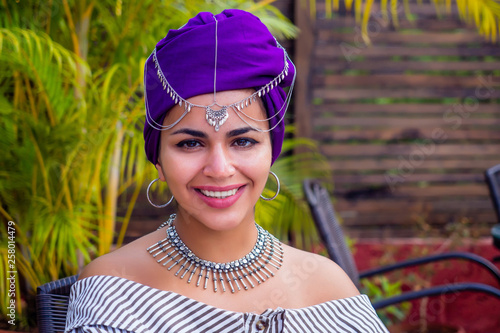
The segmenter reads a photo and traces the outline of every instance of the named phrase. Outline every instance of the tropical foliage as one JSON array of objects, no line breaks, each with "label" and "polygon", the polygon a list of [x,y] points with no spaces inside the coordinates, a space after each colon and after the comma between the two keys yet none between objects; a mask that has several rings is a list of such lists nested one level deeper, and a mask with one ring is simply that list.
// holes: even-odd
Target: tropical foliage
[{"label": "tropical foliage", "polygon": [[[0,131],[0,147],[2,154],[0,161],[0,299],[0,308],[3,315],[7,313],[8,295],[6,285],[8,240],[7,221],[15,222],[17,287],[16,300],[16,312],[23,324],[27,325],[26,303],[37,285],[76,273],[78,268],[96,256],[108,252],[113,244],[115,225],[119,218],[123,226],[116,245],[120,245],[135,203],[145,180],[155,178],[155,169],[146,161],[143,151],[142,129],[144,120],[142,93],[143,65],[153,46],[171,28],[179,27],[199,11],[219,12],[225,7],[246,9],[258,15],[278,37],[292,37],[298,31],[277,9],[265,3],[237,0],[222,3],[217,1],[95,0],[61,0],[57,1],[1,1],[0,6]],[[269,226],[283,216],[290,217],[288,224],[275,227],[281,235],[288,236],[291,227],[300,231],[295,243],[306,245],[311,236],[312,227],[304,228],[302,222],[307,216],[307,208],[300,200],[300,181],[307,176],[324,176],[326,167],[315,150],[294,156],[289,153],[298,146],[314,147],[312,142],[289,138],[284,148],[286,156],[273,167],[283,182],[281,199],[271,204],[262,204],[259,220]],[[130,198],[126,214],[117,218],[117,199],[126,194]]]},{"label": "tropical foliage", "polygon": [[[256,220],[280,239],[288,242],[299,248],[311,249],[314,244],[318,241],[307,203],[302,199],[303,195],[302,182],[306,178],[330,179],[330,168],[324,156],[320,154],[315,142],[306,138],[299,138],[294,136],[295,126],[288,125],[287,132],[292,139],[285,139],[281,156],[272,167],[272,171],[278,175],[282,184],[279,197],[271,201],[258,201],[256,209]],[[264,196],[271,197],[276,193],[276,186],[269,186],[273,182],[271,175]]]},{"label": "tropical foliage", "polygon": [[[362,279],[362,285],[361,292],[369,296],[370,300],[374,302],[380,301],[395,296],[400,295],[403,291],[403,284],[401,280],[399,280],[392,282],[387,276],[381,276],[372,281],[368,279]],[[388,326],[402,321],[408,314],[411,308],[411,302],[403,302],[403,303],[386,307],[377,311],[378,316],[386,326]]]},{"label": "tropical foliage", "polygon": [[[500,4],[498,0],[433,0],[432,2],[435,6],[436,12],[439,16],[445,13],[450,13],[455,6],[457,9],[460,19],[468,24],[474,24],[480,34],[493,42],[497,42],[499,37],[500,21]],[[342,2],[347,11],[354,11],[357,22],[361,24],[361,31],[363,39],[369,45],[370,41],[368,30],[369,21],[373,13],[372,9],[374,4],[379,2],[374,0],[325,0],[326,17],[331,18],[334,11],[339,11]],[[407,19],[412,20],[413,18],[410,8],[410,0],[380,0],[380,13],[385,21],[391,20],[396,29],[399,25],[399,18],[402,13]],[[309,0],[309,7],[313,18],[316,14],[316,0]],[[417,0],[418,5],[422,3],[422,0]]]}]

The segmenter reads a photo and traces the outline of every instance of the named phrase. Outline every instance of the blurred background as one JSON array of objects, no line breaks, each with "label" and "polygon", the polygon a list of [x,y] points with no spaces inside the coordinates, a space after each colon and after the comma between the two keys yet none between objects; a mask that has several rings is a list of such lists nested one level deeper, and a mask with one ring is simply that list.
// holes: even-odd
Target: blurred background
[{"label": "blurred background", "polygon": [[[200,11],[219,12],[226,8],[240,8],[257,14],[287,49],[299,71],[287,122],[287,136],[282,157],[272,166],[283,184],[281,195],[272,202],[258,203],[256,220],[286,243],[326,255],[301,187],[304,178],[320,179],[329,192],[359,270],[412,257],[461,249],[492,259],[500,253],[493,245],[490,230],[498,221],[484,177],[485,169],[500,163],[500,49],[499,44],[500,4],[497,0],[455,1],[336,0],[330,1],[250,1],[56,0],[44,1],[0,1],[0,220],[0,287],[1,330],[36,331],[34,296],[37,285],[75,274],[92,259],[157,228],[176,207],[160,210],[148,205],[144,189],[157,174],[143,152],[144,107],[142,85],[144,63],[157,41]],[[403,323],[450,323],[469,332],[500,332],[500,302],[481,295],[468,295],[456,299],[418,301],[390,308],[379,314],[388,325]],[[473,265],[452,263],[390,275],[362,286],[371,298],[440,283],[457,282],[459,274],[490,284],[495,283]],[[9,241],[15,243],[16,299],[17,326],[7,324],[8,304]],[[168,201],[169,195],[166,186],[153,191],[157,202]],[[275,187],[270,181],[267,196],[272,197]],[[14,222],[15,230],[9,229],[9,220]]]}]

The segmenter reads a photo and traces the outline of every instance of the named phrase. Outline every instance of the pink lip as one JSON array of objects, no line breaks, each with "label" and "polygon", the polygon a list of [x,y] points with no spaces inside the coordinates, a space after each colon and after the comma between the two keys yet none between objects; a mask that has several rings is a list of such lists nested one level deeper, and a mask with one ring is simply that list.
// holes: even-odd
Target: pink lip
[{"label": "pink lip", "polygon": [[[227,208],[231,206],[240,198],[244,191],[245,185],[230,185],[225,187],[209,186],[200,186],[196,187],[195,193],[210,207],[214,208],[221,209]],[[214,191],[228,191],[236,188],[239,188],[235,195],[222,199],[204,196],[199,190]]]}]

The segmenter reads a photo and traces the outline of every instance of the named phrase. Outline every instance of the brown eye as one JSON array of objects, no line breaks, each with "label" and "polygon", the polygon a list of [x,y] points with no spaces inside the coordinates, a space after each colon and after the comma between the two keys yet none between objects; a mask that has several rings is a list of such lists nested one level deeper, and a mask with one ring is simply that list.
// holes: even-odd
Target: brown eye
[{"label": "brown eye", "polygon": [[257,141],[252,139],[246,138],[239,138],[234,141],[234,145],[238,147],[248,147],[252,146],[257,143]]},{"label": "brown eye", "polygon": [[202,145],[199,141],[195,140],[184,140],[175,145],[181,148],[191,149],[196,148],[202,146]]}]

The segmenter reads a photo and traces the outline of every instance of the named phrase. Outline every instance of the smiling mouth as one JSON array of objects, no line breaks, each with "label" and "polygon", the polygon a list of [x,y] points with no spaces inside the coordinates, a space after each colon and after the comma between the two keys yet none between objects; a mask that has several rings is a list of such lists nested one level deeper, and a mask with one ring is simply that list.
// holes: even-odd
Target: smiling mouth
[{"label": "smiling mouth", "polygon": [[239,188],[234,188],[236,189],[225,191],[213,191],[201,190],[200,188],[199,192],[208,197],[220,199],[224,199],[235,195],[237,192]]}]

